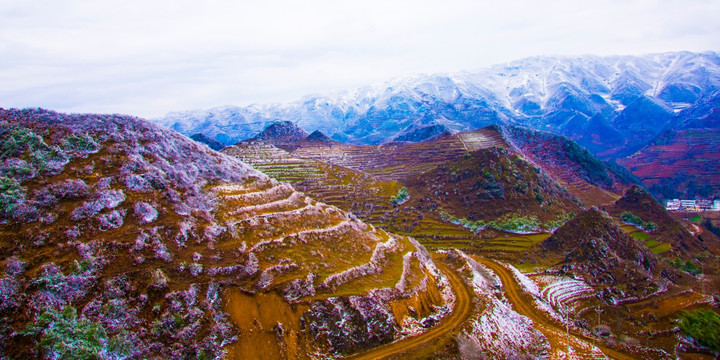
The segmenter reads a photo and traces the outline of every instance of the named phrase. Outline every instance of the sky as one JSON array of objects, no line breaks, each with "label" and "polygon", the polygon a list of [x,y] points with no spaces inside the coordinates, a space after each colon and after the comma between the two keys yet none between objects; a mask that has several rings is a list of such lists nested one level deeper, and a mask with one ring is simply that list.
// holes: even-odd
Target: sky
[{"label": "sky", "polygon": [[391,80],[396,77],[420,73],[467,71],[531,56],[552,55],[635,55],[672,51],[720,51],[720,0],[562,0],[554,1],[416,0],[310,1],[130,0],[1,0],[0,5],[0,107],[40,107],[68,112],[122,113],[152,118],[174,111],[221,106],[295,101],[308,94],[333,92]]}]

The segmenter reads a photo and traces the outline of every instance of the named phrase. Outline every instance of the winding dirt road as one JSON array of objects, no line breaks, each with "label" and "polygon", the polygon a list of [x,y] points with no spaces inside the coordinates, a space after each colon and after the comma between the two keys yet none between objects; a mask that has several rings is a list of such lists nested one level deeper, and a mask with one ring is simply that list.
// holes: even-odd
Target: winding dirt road
[{"label": "winding dirt road", "polygon": [[411,352],[416,349],[431,342],[437,338],[446,335],[467,320],[473,312],[474,307],[471,298],[471,292],[457,273],[448,266],[440,261],[435,261],[435,263],[442,272],[447,276],[456,297],[455,307],[451,313],[436,326],[426,332],[416,336],[410,337],[391,343],[348,357],[347,359],[357,360],[364,359],[379,359],[402,353]]},{"label": "winding dirt road", "polygon": [[[515,311],[531,319],[536,324],[536,328],[544,334],[548,339],[552,348],[557,349],[567,346],[567,342],[562,342],[562,339],[565,335],[565,329],[555,323],[544,316],[542,311],[536,308],[531,298],[521,290],[520,286],[517,284],[513,275],[507,268],[492,260],[485,258],[477,257],[476,259],[497,274],[500,278],[508,300],[513,304]],[[607,356],[613,359],[622,360],[633,360],[635,357],[601,345],[596,344],[602,351]],[[588,343],[592,343],[592,339],[581,334],[570,331],[570,333],[577,339],[584,341]]]}]

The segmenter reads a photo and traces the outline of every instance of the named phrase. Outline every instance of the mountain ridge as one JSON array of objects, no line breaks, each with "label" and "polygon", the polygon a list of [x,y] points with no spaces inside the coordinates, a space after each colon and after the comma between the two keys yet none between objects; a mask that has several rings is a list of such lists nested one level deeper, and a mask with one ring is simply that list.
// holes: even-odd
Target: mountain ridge
[{"label": "mountain ridge", "polygon": [[[321,130],[338,141],[362,144],[380,144],[424,126],[441,125],[453,130],[474,130],[490,124],[521,125],[569,136],[602,157],[613,158],[628,155],[649,141],[666,127],[643,127],[643,112],[651,108],[671,128],[676,121],[670,121],[694,105],[700,98],[720,88],[720,56],[716,53],[674,52],[639,56],[534,57],[488,67],[472,72],[405,76],[380,85],[366,87],[331,95],[309,95],[294,103],[227,107],[183,113],[173,113],[156,121],[182,132],[194,129],[227,144],[252,136],[267,122],[279,119],[291,121],[309,130]],[[600,138],[584,138],[574,130],[589,127],[603,131]],[[606,142],[602,137],[614,133]]]}]

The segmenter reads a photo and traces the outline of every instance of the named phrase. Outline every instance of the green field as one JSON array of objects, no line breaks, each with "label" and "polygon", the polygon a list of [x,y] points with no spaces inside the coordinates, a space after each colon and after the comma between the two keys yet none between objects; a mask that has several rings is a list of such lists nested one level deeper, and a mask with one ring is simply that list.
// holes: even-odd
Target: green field
[{"label": "green field", "polygon": [[645,242],[644,245],[649,248],[652,252],[656,254],[660,254],[671,250],[671,244],[657,241],[652,239]]}]

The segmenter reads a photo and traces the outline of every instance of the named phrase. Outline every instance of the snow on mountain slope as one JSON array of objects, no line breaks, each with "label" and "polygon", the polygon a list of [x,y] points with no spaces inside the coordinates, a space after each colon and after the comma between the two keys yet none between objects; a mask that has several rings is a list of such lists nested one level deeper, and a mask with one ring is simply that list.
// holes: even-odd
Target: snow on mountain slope
[{"label": "snow on mountain slope", "polygon": [[[628,155],[650,141],[663,130],[674,126],[681,110],[693,107],[700,98],[720,88],[720,56],[716,53],[675,52],[641,56],[534,57],[485,68],[472,72],[407,76],[381,84],[328,95],[310,95],[299,101],[287,104],[254,105],[246,107],[226,106],[212,109],[170,113],[157,122],[186,134],[200,132],[228,144],[253,136],[269,121],[285,120],[294,122],[308,131],[319,130],[338,140],[361,144],[383,143],[424,126],[441,124],[452,130],[473,130],[492,124],[510,124],[527,126],[568,136],[607,159]],[[650,127],[653,131],[638,131]],[[649,110],[653,116],[644,115]]]}]

